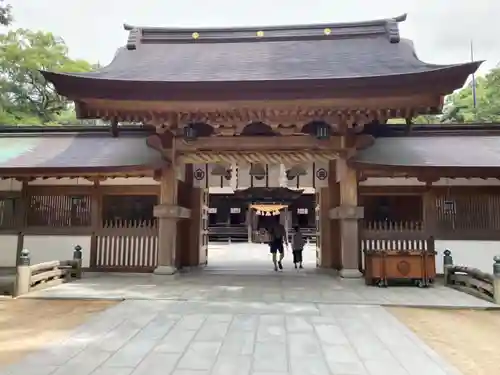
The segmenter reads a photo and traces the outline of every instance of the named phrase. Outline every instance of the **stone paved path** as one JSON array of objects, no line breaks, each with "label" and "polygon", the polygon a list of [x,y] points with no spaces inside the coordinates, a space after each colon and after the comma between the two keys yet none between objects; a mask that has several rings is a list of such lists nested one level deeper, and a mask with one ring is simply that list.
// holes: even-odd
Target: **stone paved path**
[{"label": "stone paved path", "polygon": [[1,375],[285,375],[460,375],[458,371],[447,364],[406,327],[384,309],[383,304],[469,307],[488,307],[492,305],[467,295],[439,286],[430,289],[406,288],[392,288],[382,289],[364,286],[361,280],[342,280],[308,269],[298,273],[287,265],[285,272],[270,271],[268,254],[264,247],[254,247],[253,261],[242,264],[242,254],[227,254],[235,248],[221,247],[218,258],[212,256],[209,268],[201,274],[193,273],[172,279],[143,275],[114,276],[110,275],[87,276],[79,282],[63,285],[32,294],[40,298],[124,298],[124,302],[94,317],[61,342],[48,343],[46,348],[29,356],[22,362],[0,371]]},{"label": "stone paved path", "polygon": [[213,375],[380,375],[442,375],[459,373],[445,363],[410,331],[380,306],[329,305],[306,303],[281,304],[273,303],[162,301],[130,300],[108,310],[77,329],[70,337],[26,358],[23,362],[5,370],[0,374],[19,375]]},{"label": "stone paved path", "polygon": [[157,277],[152,275],[138,275],[88,274],[80,281],[62,285],[30,294],[28,297],[45,298],[136,299],[161,299],[211,301],[234,301],[299,302],[412,306],[469,307],[473,308],[496,307],[490,303],[451,289],[438,284],[431,288],[401,287],[381,288],[366,286],[363,280],[349,280],[341,279],[316,271],[314,252],[311,248],[304,252],[305,270],[294,270],[289,257],[285,257],[285,270],[281,272],[274,272],[269,259],[269,252],[266,245],[234,244],[230,246],[220,245],[213,247],[209,250],[209,266],[200,273],[183,274],[176,278]]}]

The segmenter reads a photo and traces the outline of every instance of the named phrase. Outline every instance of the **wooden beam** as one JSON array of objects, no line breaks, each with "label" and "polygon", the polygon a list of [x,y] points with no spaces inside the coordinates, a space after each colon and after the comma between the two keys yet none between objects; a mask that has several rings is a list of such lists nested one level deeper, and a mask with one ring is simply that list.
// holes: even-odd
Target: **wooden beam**
[{"label": "wooden beam", "polygon": [[341,137],[332,137],[327,140],[320,140],[308,135],[302,136],[291,136],[287,137],[281,136],[272,137],[260,136],[213,137],[201,137],[189,142],[180,138],[175,138],[175,148],[177,152],[214,151],[251,151],[255,152],[260,151],[279,151],[308,150],[337,151],[342,150]]}]

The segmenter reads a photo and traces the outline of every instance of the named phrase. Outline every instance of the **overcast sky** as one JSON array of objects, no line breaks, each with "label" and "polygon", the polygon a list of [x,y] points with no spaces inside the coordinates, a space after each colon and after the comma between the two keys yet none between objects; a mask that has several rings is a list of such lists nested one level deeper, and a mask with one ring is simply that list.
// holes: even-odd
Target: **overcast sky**
[{"label": "overcast sky", "polygon": [[69,47],[72,57],[82,58],[92,62],[109,63],[118,47],[125,44],[127,35],[122,26],[124,22],[136,25],[193,27],[193,31],[202,26],[246,26],[321,23],[364,20],[393,17],[408,12],[408,20],[400,25],[402,36],[414,40],[419,58],[429,63],[456,63],[470,60],[470,40],[474,42],[475,60],[487,60],[482,69],[490,68],[500,63],[500,0],[311,0],[116,0],[9,0],[14,8],[15,22],[13,26],[49,31],[64,38]]}]

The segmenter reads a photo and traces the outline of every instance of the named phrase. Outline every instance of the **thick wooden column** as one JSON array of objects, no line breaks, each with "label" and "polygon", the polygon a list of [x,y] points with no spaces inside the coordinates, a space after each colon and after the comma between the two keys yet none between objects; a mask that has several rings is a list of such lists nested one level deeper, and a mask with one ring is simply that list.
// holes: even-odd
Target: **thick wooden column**
[{"label": "thick wooden column", "polygon": [[173,274],[177,271],[178,259],[176,259],[177,241],[177,222],[181,219],[186,219],[190,217],[190,210],[177,205],[178,186],[177,175],[177,169],[174,165],[170,165],[162,170],[160,182],[160,204],[154,208],[154,215],[158,218],[159,226],[158,264],[154,272],[156,274],[165,275],[169,275]]},{"label": "thick wooden column", "polygon": [[328,188],[329,201],[328,199],[327,227],[329,231],[329,263],[328,267],[338,270],[342,268],[341,242],[340,233],[340,222],[337,220],[330,220],[329,215],[330,210],[340,205],[340,186],[337,180],[336,164],[336,160],[329,161]]},{"label": "thick wooden column", "polygon": [[363,208],[358,206],[358,184],[356,171],[348,167],[345,159],[339,158],[336,163],[336,173],[339,190],[339,205],[331,209],[329,214],[330,220],[335,220],[339,222],[339,233],[340,243],[341,265],[340,276],[348,278],[361,277],[362,275],[359,269],[359,220],[363,218]]},{"label": "thick wooden column", "polygon": [[191,191],[191,219],[189,220],[190,224],[189,239],[189,266],[192,267],[204,266],[207,262],[206,257],[204,240],[206,240],[203,225],[203,210],[207,209],[204,205],[204,197],[205,193],[204,189],[193,187]]}]

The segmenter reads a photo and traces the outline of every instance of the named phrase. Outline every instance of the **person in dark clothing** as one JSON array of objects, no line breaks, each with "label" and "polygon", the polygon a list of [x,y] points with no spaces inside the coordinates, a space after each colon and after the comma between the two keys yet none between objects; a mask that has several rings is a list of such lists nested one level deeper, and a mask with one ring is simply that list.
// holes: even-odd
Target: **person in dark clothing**
[{"label": "person in dark clothing", "polygon": [[[272,226],[269,231],[270,239],[269,244],[275,271],[279,269],[283,269],[282,261],[284,257],[284,246],[287,242],[286,237],[286,233],[285,229],[283,225],[278,223]],[[279,251],[280,255],[279,261],[277,258],[277,254]]]},{"label": "person in dark clothing", "polygon": [[303,256],[303,250],[305,243],[304,239],[300,230],[300,228],[297,224],[297,226],[294,226],[294,233],[292,239],[293,262],[296,269],[298,264],[300,269],[304,268],[303,267],[303,259],[302,254]]}]

